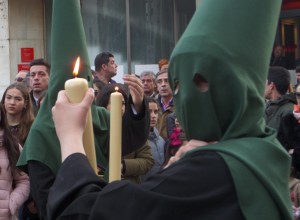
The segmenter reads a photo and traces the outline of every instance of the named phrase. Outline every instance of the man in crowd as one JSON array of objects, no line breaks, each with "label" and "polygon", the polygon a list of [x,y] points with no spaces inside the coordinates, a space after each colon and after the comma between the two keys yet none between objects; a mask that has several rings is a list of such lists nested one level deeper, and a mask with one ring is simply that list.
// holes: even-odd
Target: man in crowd
[{"label": "man in crowd", "polygon": [[155,76],[154,72],[150,71],[145,71],[141,73],[140,78],[143,84],[144,92],[145,96],[151,97],[155,97],[156,96],[155,89],[156,91]]},{"label": "man in crowd", "polygon": [[117,67],[118,67],[115,61],[114,56],[112,53],[108,52],[102,52],[95,57],[94,63],[95,67],[95,71],[94,80],[98,80],[97,79],[104,83],[105,85],[111,83],[109,84],[115,83],[115,81],[111,79],[117,74]]},{"label": "man in crowd", "polygon": [[294,104],[296,104],[296,100],[294,94],[288,94],[288,90],[290,85],[290,74],[288,70],[282,67],[270,67],[265,87],[265,97],[267,100],[267,104],[265,112],[265,117],[267,125],[278,130],[282,117],[292,112]]},{"label": "man in crowd", "polygon": [[168,78],[168,70],[167,68],[162,70],[156,74],[156,81],[158,93],[158,97],[157,100],[159,104],[160,115],[159,124],[159,132],[161,137],[165,140],[167,140],[170,134],[168,134],[167,121],[168,116],[172,113],[174,112],[173,97]]},{"label": "man in crowd", "polygon": [[50,71],[50,65],[46,60],[41,58],[42,59],[36,59],[30,62],[30,79],[31,91],[30,96],[31,94],[31,99],[34,111],[35,116],[36,115],[38,111],[38,102],[40,97],[47,91],[48,87]]},{"label": "man in crowd", "polygon": [[15,82],[22,83],[25,85],[28,90],[29,93],[31,90],[30,79],[30,75],[29,71],[24,70],[20,70],[16,76],[15,78]]},{"label": "man in crowd", "polygon": [[15,78],[15,82],[22,82],[26,77],[28,71],[22,70],[20,70],[16,76]]}]

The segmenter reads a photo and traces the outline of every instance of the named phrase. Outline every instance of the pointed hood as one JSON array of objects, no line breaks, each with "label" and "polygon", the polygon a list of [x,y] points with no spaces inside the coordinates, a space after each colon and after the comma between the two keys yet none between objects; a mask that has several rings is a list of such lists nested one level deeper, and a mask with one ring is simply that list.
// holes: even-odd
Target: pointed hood
[{"label": "pointed hood", "polygon": [[217,145],[213,144],[197,149],[215,151],[222,156],[232,175],[241,209],[246,219],[291,219],[291,204],[289,196],[288,181],[290,158],[276,139],[275,131],[266,127],[263,115],[265,107],[264,92],[270,57],[274,40],[281,4],[281,0],[254,0],[250,1],[230,0],[221,1],[215,0],[201,0],[197,10],[174,50],[171,56],[169,68],[169,81],[172,89],[176,113],[188,140],[193,139],[208,141],[218,141]]},{"label": "pointed hood", "polygon": [[[56,101],[58,92],[64,89],[64,85],[66,80],[73,78],[72,74],[77,56],[80,56],[80,67],[78,77],[87,79],[90,87],[92,86],[92,80],[90,64],[87,51],[85,35],[82,20],[80,9],[80,0],[74,0],[70,1],[64,0],[53,0],[52,26],[51,43],[51,70],[48,91],[40,110],[32,126],[17,166],[26,171],[27,163],[30,160],[36,160],[41,162],[48,166],[55,174],[61,163],[60,145],[55,130],[51,110]],[[108,130],[107,122],[105,118],[99,118],[95,104],[92,104],[92,112],[94,131],[99,134],[103,130]],[[96,152],[98,161],[106,161],[99,153],[99,149],[96,148]],[[101,146],[100,140],[95,139],[96,146]],[[104,120],[100,129],[101,120]],[[104,134],[103,140],[107,139]]]},{"label": "pointed hood", "polygon": [[[176,107],[176,111],[188,138],[207,140],[224,140],[241,136],[255,136],[264,133],[264,122],[262,116],[265,107],[263,96],[269,61],[276,29],[281,1],[274,0],[262,1],[249,1],[227,0],[223,2],[212,0],[202,0],[195,14],[183,35],[177,44],[171,56],[170,75],[170,83],[173,90],[177,83],[180,91],[173,96]],[[206,92],[198,88],[196,81],[201,81],[201,76],[208,82],[209,88]],[[197,108],[189,108],[189,103],[197,103]],[[194,119],[189,115],[197,115]],[[196,130],[186,128],[197,127]],[[255,105],[255,111],[252,110]]]}]

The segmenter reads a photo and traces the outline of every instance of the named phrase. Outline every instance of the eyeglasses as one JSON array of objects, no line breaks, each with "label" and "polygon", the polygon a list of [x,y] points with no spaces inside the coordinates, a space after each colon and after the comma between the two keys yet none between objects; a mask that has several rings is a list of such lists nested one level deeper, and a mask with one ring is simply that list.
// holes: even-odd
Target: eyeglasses
[{"label": "eyeglasses", "polygon": [[18,77],[14,79],[16,80],[15,81],[17,82],[21,82],[25,79],[21,77]]},{"label": "eyeglasses", "polygon": [[300,97],[300,92],[295,92],[296,95],[299,99]]}]

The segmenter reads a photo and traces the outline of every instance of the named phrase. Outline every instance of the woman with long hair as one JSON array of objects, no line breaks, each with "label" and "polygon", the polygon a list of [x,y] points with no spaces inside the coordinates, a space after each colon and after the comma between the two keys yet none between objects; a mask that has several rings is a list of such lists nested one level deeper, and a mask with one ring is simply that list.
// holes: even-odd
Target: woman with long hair
[{"label": "woman with long hair", "polygon": [[25,142],[30,129],[32,124],[34,120],[33,108],[31,103],[29,93],[27,89],[23,84],[18,83],[14,83],[9,85],[3,94],[1,102],[4,107],[9,126],[12,133],[19,143],[23,146]]},{"label": "woman with long hair", "polygon": [[0,196],[0,219],[12,219],[17,216],[17,211],[26,200],[29,195],[29,177],[23,172],[19,170],[16,166],[17,161],[19,157],[21,148],[12,135],[7,121],[5,110],[0,102],[0,161],[1,159],[0,168],[0,189],[1,187]]}]

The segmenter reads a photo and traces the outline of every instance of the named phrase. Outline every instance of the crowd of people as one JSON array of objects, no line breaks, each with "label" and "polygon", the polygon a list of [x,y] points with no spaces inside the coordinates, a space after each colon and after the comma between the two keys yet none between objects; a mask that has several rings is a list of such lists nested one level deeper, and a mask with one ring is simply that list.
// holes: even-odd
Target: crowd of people
[{"label": "crowd of people", "polygon": [[[168,59],[162,59],[159,63],[163,63],[163,67],[156,73],[149,71],[142,72],[140,76],[132,75],[138,85],[143,88],[143,95],[147,111],[149,111],[149,135],[143,145],[136,150],[123,156],[120,166],[123,180],[128,180],[136,184],[140,184],[156,173],[163,169],[176,154],[180,147],[188,143],[184,132],[180,125],[174,109],[173,96],[169,82],[168,73]],[[24,145],[31,126],[47,93],[50,70],[50,64],[44,59],[36,59],[31,62],[29,72],[20,71],[17,75],[14,83],[8,86],[3,94],[1,103],[2,125],[2,144],[9,149],[18,148],[8,153],[8,160],[11,165],[12,172],[16,172],[16,157]],[[295,92],[289,90],[291,85],[290,74],[287,69],[279,66],[270,66],[265,87],[265,98],[266,102],[265,115],[266,124],[278,131],[277,138],[292,157],[292,161],[290,177],[290,190],[295,212],[300,205],[300,149],[300,100],[300,86],[295,85]],[[117,65],[112,53],[104,52],[96,56],[95,61],[96,70],[93,75],[94,91],[95,95],[94,100],[97,106],[110,110],[110,94],[115,91],[116,85],[123,96],[122,105],[123,115],[126,109],[130,108],[131,98],[129,84],[122,84],[115,82],[112,78],[116,75]],[[11,187],[18,191],[22,190],[20,200],[11,215],[18,215],[20,219],[40,219],[41,212],[38,211],[38,206],[34,200],[36,193],[29,195],[29,178],[26,173],[22,172],[11,180]],[[100,174],[104,174],[109,169],[101,163],[97,164]],[[13,185],[22,180],[21,187]],[[37,203],[42,199],[36,196]],[[18,207],[20,213],[16,212]],[[52,177],[52,182],[56,178]]]},{"label": "crowd of people", "polygon": [[[168,162],[169,158],[175,154],[182,142],[177,142],[176,151],[167,150],[172,146],[174,137],[179,141],[178,122],[173,115],[174,109],[172,98],[172,94],[168,80],[168,59],[161,59],[158,63],[160,71],[157,73],[146,71],[140,74],[140,76],[134,75],[129,76],[135,80],[135,84],[141,88],[146,106],[145,110],[149,111],[149,121],[146,127],[149,131],[144,144],[135,151],[123,155],[120,166],[123,180],[129,180],[134,183],[138,184],[144,181],[150,176],[162,169]],[[16,145],[18,150],[11,153],[19,155],[25,143],[31,127],[47,93],[50,76],[50,64],[44,59],[36,59],[31,62],[29,71],[20,71],[16,76],[15,81],[4,91],[1,102],[2,114],[6,117],[2,117],[1,123],[3,123],[3,140],[10,140],[6,147],[13,150]],[[130,104],[134,103],[130,94],[130,83],[121,84],[116,82],[112,79],[117,73],[117,65],[112,53],[104,52],[97,55],[95,59],[95,71],[93,71],[93,80],[95,96],[94,100],[97,106],[110,110],[110,94],[115,91],[116,85],[123,96],[122,107],[123,115],[126,109],[131,108]],[[38,207],[44,207],[37,203],[44,199],[37,196],[36,190],[32,190],[29,196],[29,176],[25,173],[21,171],[23,181],[26,181],[23,187],[21,202],[18,202],[11,215],[16,217],[18,214],[19,219],[38,219],[42,218],[42,211],[38,211]],[[16,164],[18,158],[14,155],[14,157],[8,157],[13,172],[16,172]],[[106,178],[108,168],[104,164],[97,164],[99,171]],[[18,179],[12,179],[10,187],[17,183]],[[14,189],[20,191],[17,184]],[[132,127],[126,128],[132,130]],[[16,212],[18,207],[19,213]]]}]

